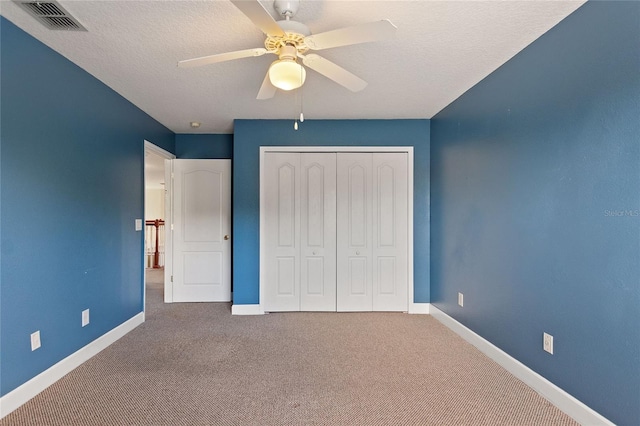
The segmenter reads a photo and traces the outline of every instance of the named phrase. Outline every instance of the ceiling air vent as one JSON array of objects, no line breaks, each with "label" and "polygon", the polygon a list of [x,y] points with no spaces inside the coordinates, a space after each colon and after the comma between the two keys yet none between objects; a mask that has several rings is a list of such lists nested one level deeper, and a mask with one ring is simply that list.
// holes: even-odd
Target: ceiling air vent
[{"label": "ceiling air vent", "polygon": [[61,5],[54,1],[27,1],[13,0],[17,3],[31,15],[38,20],[49,29],[56,30],[88,31],[81,24],[64,9]]}]

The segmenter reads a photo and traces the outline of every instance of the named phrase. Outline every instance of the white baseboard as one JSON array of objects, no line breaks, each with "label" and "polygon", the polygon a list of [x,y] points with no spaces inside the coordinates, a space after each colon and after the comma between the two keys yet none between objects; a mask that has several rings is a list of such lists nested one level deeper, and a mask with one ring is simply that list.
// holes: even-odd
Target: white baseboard
[{"label": "white baseboard", "polygon": [[528,367],[506,353],[436,307],[431,304],[430,311],[432,316],[471,344],[549,401],[562,411],[582,425],[614,425],[613,423],[574,397]]},{"label": "white baseboard", "polygon": [[239,305],[234,303],[232,306],[232,315],[263,315],[264,311],[262,310],[261,305],[257,304],[244,305],[244,304]]},{"label": "white baseboard", "polygon": [[408,313],[411,314],[429,314],[430,312],[430,304],[428,303],[410,303]]},{"label": "white baseboard", "polygon": [[23,384],[17,388],[0,398],[0,419],[4,417],[19,407],[80,365],[113,343],[144,322],[144,311],[135,316],[101,336]]},{"label": "white baseboard", "polygon": [[[259,304],[243,305],[232,305],[232,315],[263,315],[264,313]],[[429,303],[410,303],[408,313],[411,314],[429,314]]]}]

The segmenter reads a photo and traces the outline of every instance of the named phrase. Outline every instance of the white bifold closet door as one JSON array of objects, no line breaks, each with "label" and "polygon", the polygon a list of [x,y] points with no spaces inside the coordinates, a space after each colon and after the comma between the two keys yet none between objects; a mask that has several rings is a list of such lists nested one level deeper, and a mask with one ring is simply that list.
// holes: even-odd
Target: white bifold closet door
[{"label": "white bifold closet door", "polygon": [[290,153],[268,152],[264,154],[264,223],[265,251],[263,256],[265,311],[406,311],[408,306],[407,293],[408,242],[407,225],[408,192],[407,165],[408,157],[406,153]]},{"label": "white bifold closet door", "polygon": [[337,243],[337,311],[406,311],[408,307],[407,282],[408,276],[407,218],[408,198],[407,153],[344,153],[338,155]]},{"label": "white bifold closet door", "polygon": [[266,153],[264,159],[266,193],[265,206],[267,251],[264,265],[267,284],[265,305],[269,311],[336,311],[336,153]]}]

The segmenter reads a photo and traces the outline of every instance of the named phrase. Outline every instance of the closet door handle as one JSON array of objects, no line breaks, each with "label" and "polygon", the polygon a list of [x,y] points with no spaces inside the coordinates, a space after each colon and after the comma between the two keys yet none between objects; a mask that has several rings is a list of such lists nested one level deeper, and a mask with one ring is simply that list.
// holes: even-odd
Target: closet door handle
[{"label": "closet door handle", "polygon": [[356,255],[360,255],[360,251],[356,251]]},{"label": "closet door handle", "polygon": [[229,240],[230,238],[230,236],[228,235],[224,235],[224,240]]}]

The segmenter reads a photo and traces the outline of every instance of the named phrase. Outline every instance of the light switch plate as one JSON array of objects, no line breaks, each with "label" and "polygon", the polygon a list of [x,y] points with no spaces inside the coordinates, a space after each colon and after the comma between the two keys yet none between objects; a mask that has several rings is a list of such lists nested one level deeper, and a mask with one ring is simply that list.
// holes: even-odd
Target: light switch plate
[{"label": "light switch plate", "polygon": [[36,331],[30,335],[31,341],[31,350],[34,351],[39,348],[41,347],[40,333],[39,329],[38,331]]},{"label": "light switch plate", "polygon": [[87,309],[82,311],[82,327],[84,327],[89,324],[90,320],[89,311],[90,313],[89,309]]},{"label": "light switch plate", "polygon": [[142,229],[142,219],[135,219],[135,230],[137,231],[141,231]]},{"label": "light switch plate", "polygon": [[544,334],[543,332],[543,350],[551,354],[553,354],[553,336],[545,332]]}]

